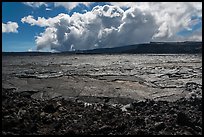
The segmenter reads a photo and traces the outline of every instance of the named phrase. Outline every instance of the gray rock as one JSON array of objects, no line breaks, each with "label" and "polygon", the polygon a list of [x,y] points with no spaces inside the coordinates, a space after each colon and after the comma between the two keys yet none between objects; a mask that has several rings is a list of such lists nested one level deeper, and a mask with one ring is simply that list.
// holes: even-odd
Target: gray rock
[{"label": "gray rock", "polygon": [[133,107],[132,103],[125,105],[122,107],[121,108],[122,111],[133,110],[134,109],[134,105]]},{"label": "gray rock", "polygon": [[48,91],[46,92],[39,92],[35,94],[32,95],[31,98],[39,100],[48,100],[56,98],[59,98],[63,96],[59,93]]}]

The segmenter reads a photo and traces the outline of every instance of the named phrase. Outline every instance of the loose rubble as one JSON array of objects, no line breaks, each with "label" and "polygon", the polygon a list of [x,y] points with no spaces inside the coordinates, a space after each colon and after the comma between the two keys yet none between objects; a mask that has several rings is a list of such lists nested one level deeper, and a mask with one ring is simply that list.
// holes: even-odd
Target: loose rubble
[{"label": "loose rubble", "polygon": [[38,100],[33,98],[22,92],[18,93],[11,89],[2,89],[2,134],[5,135],[202,135],[202,99],[200,98],[189,99],[183,98],[174,102],[148,100],[138,101],[136,100],[129,104],[123,105],[122,104],[112,105],[108,103],[88,103],[78,100],[69,100],[62,98],[54,98],[47,100]]}]

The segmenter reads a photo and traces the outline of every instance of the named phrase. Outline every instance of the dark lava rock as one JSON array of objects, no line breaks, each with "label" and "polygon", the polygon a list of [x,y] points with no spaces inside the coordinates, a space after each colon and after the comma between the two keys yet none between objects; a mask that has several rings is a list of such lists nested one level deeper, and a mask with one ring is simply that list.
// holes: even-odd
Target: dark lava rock
[{"label": "dark lava rock", "polygon": [[165,128],[166,126],[164,122],[156,122],[155,125],[155,129],[159,131]]},{"label": "dark lava rock", "polygon": [[21,94],[20,95],[25,97],[30,98],[31,96],[32,95],[40,91],[23,91],[19,93]]},{"label": "dark lava rock", "polygon": [[179,112],[177,115],[177,123],[180,125],[189,125],[190,124],[190,120],[188,116],[184,113],[183,112]]},{"label": "dark lava rock", "polygon": [[198,84],[194,82],[188,82],[188,84],[187,82],[185,86],[186,90],[190,91],[194,91],[198,89],[202,89],[202,85]]},{"label": "dark lava rock", "polygon": [[27,95],[4,89],[2,91],[3,98],[2,105],[2,134],[5,135],[83,135],[154,135],[181,135],[185,134],[190,135],[202,135],[202,111],[200,111],[202,107],[202,99],[196,98],[193,100],[183,99],[173,102],[166,102],[149,100],[141,101],[135,101],[129,104],[133,106],[131,110],[123,111],[121,109],[121,104],[114,106],[105,102],[94,103],[89,107],[85,107],[84,102],[62,99],[62,98],[46,100],[40,100],[32,98],[27,98]]},{"label": "dark lava rock", "polygon": [[56,112],[56,109],[53,104],[48,104],[44,107],[43,111],[44,109],[44,112],[48,113],[52,113]]},{"label": "dark lava rock", "polygon": [[111,126],[105,125],[99,128],[100,133],[101,132],[106,132],[110,130],[111,130]]},{"label": "dark lava rock", "polygon": [[135,101],[131,104],[134,106],[138,106],[143,107],[147,104],[146,103],[144,100],[138,100],[140,101]]},{"label": "dark lava rock", "polygon": [[30,98],[32,94],[28,92],[22,92],[21,95],[22,96],[29,98]]}]

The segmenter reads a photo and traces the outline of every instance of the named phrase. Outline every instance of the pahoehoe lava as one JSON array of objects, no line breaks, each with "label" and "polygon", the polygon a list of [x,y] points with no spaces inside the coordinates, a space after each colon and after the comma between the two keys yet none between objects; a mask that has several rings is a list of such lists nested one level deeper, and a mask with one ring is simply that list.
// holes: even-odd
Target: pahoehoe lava
[{"label": "pahoehoe lava", "polygon": [[137,55],[133,54],[109,55],[76,55],[52,54],[47,56],[38,54],[40,55],[10,55],[2,56],[2,134],[5,135],[68,135],[80,134],[87,135],[172,135],[202,135],[202,58],[200,54],[145,54]]}]

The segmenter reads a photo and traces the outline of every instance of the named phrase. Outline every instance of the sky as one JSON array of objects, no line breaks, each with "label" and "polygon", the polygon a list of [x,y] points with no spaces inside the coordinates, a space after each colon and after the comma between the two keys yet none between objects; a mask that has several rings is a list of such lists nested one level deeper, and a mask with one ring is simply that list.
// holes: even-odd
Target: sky
[{"label": "sky", "polygon": [[57,52],[64,51],[83,50],[101,48],[107,48],[142,43],[147,43],[153,41],[202,41],[202,2],[2,2],[2,51],[5,52],[46,51]]}]

